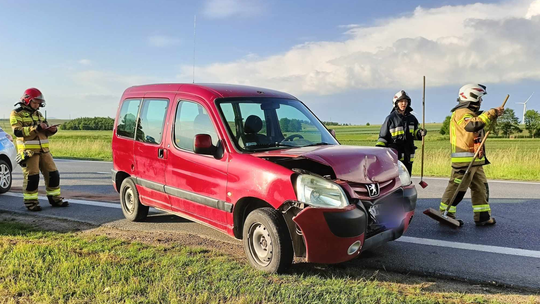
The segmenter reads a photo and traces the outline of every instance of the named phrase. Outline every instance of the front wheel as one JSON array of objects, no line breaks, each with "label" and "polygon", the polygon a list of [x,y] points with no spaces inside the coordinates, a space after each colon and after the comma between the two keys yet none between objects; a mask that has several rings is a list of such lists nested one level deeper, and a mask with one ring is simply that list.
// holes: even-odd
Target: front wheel
[{"label": "front wheel", "polygon": [[261,208],[255,210],[248,215],[244,224],[243,233],[243,243],[245,252],[251,265],[256,269],[271,273],[277,273],[282,272],[291,265],[293,258],[293,253],[292,244],[285,221],[278,211],[272,208]]},{"label": "front wheel", "polygon": [[6,161],[2,160],[0,160],[0,194],[8,192],[10,190],[12,183],[12,172],[9,165]]},{"label": "front wheel", "polygon": [[149,207],[141,204],[139,198],[138,192],[136,186],[131,178],[126,178],[122,183],[120,190],[120,200],[123,213],[126,219],[130,221],[141,221],[145,219],[148,215]]}]

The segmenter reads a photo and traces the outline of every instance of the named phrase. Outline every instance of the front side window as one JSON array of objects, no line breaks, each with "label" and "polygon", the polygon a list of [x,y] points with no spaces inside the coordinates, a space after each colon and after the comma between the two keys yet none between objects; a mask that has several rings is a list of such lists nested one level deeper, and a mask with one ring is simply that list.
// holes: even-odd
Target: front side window
[{"label": "front side window", "polygon": [[123,102],[119,117],[117,129],[117,135],[120,136],[127,137],[133,139],[135,136],[136,124],[136,120],[138,115],[140,103],[140,99],[128,99]]},{"label": "front side window", "polygon": [[217,133],[208,113],[204,107],[197,103],[189,101],[180,101],[177,106],[173,138],[175,144],[178,148],[189,151],[194,151],[194,139],[196,134],[207,134],[211,136],[213,145],[217,145],[218,139]]},{"label": "front side window", "polygon": [[136,134],[136,140],[139,141],[152,144],[160,144],[162,139],[163,129],[169,101],[160,99],[145,99],[141,111],[137,125]]},{"label": "front side window", "polygon": [[302,103],[296,100],[265,98],[256,98],[252,99],[224,99],[218,101],[218,106],[235,145],[243,151],[257,151],[319,145],[334,145],[339,144],[320,122]]}]

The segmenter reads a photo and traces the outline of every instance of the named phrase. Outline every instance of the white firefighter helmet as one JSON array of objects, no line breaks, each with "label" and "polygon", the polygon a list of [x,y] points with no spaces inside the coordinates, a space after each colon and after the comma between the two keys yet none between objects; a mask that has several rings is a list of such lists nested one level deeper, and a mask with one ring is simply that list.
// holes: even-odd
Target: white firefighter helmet
[{"label": "white firefighter helmet", "polygon": [[401,100],[405,99],[408,100],[408,106],[412,105],[411,104],[411,99],[408,95],[404,90],[401,90],[394,95],[392,105],[393,103],[393,107],[396,107],[398,102]]},{"label": "white firefighter helmet", "polygon": [[483,96],[487,94],[486,87],[486,86],[479,84],[466,84],[459,89],[458,97],[458,101],[461,102],[465,102],[476,103],[480,101],[482,97]]}]

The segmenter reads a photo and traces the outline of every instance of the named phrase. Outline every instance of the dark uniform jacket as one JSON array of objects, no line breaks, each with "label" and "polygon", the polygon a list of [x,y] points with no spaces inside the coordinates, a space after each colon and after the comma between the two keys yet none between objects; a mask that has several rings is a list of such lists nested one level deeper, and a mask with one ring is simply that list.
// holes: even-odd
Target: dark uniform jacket
[{"label": "dark uniform jacket", "polygon": [[418,126],[418,121],[415,116],[409,112],[413,109],[407,108],[404,114],[400,114],[398,110],[394,109],[384,122],[381,128],[378,141],[376,146],[387,147],[392,148],[398,151],[398,156],[401,161],[408,163],[412,163],[414,160],[415,147],[414,140],[421,140],[422,138]]}]

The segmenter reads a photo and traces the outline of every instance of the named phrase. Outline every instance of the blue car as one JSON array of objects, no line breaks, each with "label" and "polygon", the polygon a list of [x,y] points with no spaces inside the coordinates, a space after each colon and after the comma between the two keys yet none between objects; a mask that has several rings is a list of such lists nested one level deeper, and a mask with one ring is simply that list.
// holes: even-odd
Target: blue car
[{"label": "blue car", "polygon": [[4,193],[10,190],[12,183],[12,172],[16,164],[15,157],[16,159],[16,149],[13,143],[13,139],[11,135],[4,132],[0,127],[0,194]]}]

